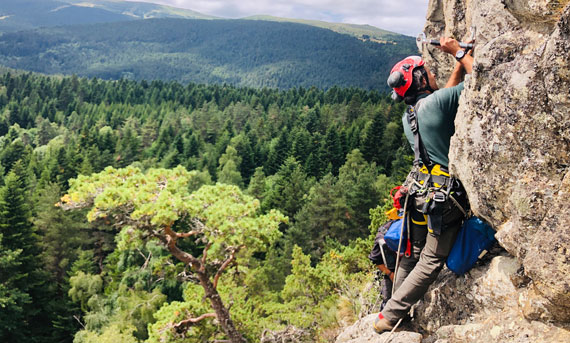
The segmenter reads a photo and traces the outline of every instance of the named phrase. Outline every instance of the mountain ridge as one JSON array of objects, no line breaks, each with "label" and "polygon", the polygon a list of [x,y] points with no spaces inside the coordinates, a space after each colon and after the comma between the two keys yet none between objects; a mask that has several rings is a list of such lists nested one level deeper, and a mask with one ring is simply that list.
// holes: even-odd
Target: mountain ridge
[{"label": "mountain ridge", "polygon": [[367,24],[361,25],[363,24],[338,23],[315,20],[298,19],[290,18],[277,17],[269,15],[255,15],[241,18],[247,20],[260,20],[298,23],[328,29],[338,33],[351,35],[364,40],[368,40],[379,43],[388,43],[397,44],[396,40],[398,40],[403,35]]},{"label": "mountain ridge", "polygon": [[[98,0],[97,2],[88,0],[4,0],[0,5],[0,32],[25,30],[48,26],[54,26],[95,23],[136,20],[156,18],[175,18],[198,19],[225,20],[230,19],[205,14],[192,10],[151,3],[119,0]],[[338,33],[351,35],[362,40],[368,40],[379,43],[396,43],[403,35],[369,25],[328,22],[324,21],[278,17],[269,15],[254,15],[241,18],[243,20],[260,20],[298,23],[328,29]]]}]

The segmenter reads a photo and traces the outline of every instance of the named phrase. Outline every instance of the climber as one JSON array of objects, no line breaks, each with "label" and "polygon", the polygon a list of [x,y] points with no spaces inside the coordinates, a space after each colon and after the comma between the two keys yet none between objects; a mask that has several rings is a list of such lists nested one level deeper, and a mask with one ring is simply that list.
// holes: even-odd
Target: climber
[{"label": "climber", "polygon": [[387,302],[391,298],[393,283],[396,258],[396,253],[389,248],[384,239],[385,234],[397,217],[393,220],[391,220],[379,227],[371,253],[368,257],[377,268],[377,279],[381,285],[381,290],[382,302],[380,306],[381,311]]},{"label": "climber", "polygon": [[444,264],[467,212],[468,204],[466,193],[458,179],[450,177],[447,170],[450,139],[455,131],[454,121],[457,111],[460,95],[463,89],[463,75],[472,71],[473,59],[470,52],[463,50],[455,39],[442,37],[439,49],[454,56],[457,62],[444,89],[439,90],[434,77],[420,56],[411,56],[397,63],[392,70],[388,82],[393,91],[393,98],[398,101],[402,101],[411,106],[403,117],[404,131],[415,152],[414,167],[403,187],[408,193],[406,213],[411,243],[409,251],[402,258],[396,271],[393,294],[374,322],[374,329],[379,333],[392,330],[406,316],[413,305],[423,297],[428,288],[438,275]]}]

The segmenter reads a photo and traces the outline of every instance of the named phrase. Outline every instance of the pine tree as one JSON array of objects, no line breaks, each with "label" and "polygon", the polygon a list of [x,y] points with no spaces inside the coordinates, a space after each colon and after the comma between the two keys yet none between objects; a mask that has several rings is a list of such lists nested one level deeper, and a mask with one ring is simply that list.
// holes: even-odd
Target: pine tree
[{"label": "pine tree", "polygon": [[74,169],[73,165],[69,159],[69,154],[67,154],[66,149],[62,147],[57,151],[56,160],[57,165],[56,166],[56,170],[55,177],[61,188],[66,189],[68,188],[68,183],[69,179],[77,175]]},{"label": "pine tree", "polygon": [[338,237],[340,241],[345,244],[351,239],[358,237],[365,237],[369,232],[368,228],[369,222],[369,210],[378,204],[380,196],[374,186],[377,177],[377,173],[375,164],[370,164],[365,161],[360,151],[356,149],[347,155],[347,162],[340,168],[337,186],[342,193],[343,199],[349,209],[347,217],[347,229],[342,237]]},{"label": "pine tree", "polygon": [[199,140],[196,134],[192,133],[186,143],[184,147],[184,155],[187,157],[193,157],[198,156],[200,147],[199,144]]},{"label": "pine tree", "polygon": [[238,155],[236,149],[230,145],[228,145],[224,154],[220,157],[219,161],[218,174],[217,172],[219,182],[238,186],[243,189],[243,180],[241,175],[239,171],[239,167],[241,163],[241,159]]},{"label": "pine tree", "polygon": [[10,342],[14,339],[25,339],[26,335],[25,332],[21,332],[25,316],[24,310],[32,301],[29,294],[19,288],[22,281],[20,280],[26,276],[17,271],[21,264],[19,259],[23,249],[18,249],[14,250],[7,247],[3,244],[3,235],[0,233],[0,309],[0,339],[4,342]]},{"label": "pine tree", "polygon": [[247,194],[261,201],[262,202],[264,198],[264,194],[266,190],[266,179],[265,175],[263,171],[263,167],[257,167],[255,172],[250,182],[247,190]]},{"label": "pine tree", "polygon": [[26,165],[29,159],[30,151],[26,149],[26,145],[19,139],[17,139],[2,150],[0,154],[0,162],[7,172],[9,172],[17,161],[22,160],[26,162]]},{"label": "pine tree", "polygon": [[288,134],[284,129],[279,136],[274,147],[270,150],[267,162],[265,168],[269,175],[275,174],[279,169],[288,156],[289,150]]},{"label": "pine tree", "polygon": [[248,184],[250,179],[255,171],[256,167],[255,160],[255,156],[253,148],[251,139],[249,134],[242,134],[237,136],[232,139],[231,144],[234,145],[241,160],[241,162],[239,166],[239,170],[246,184]]},{"label": "pine tree", "polygon": [[328,130],[324,141],[323,142],[323,149],[324,160],[330,163],[333,175],[338,175],[338,169],[343,165],[344,159],[342,145],[336,128],[332,126]]},{"label": "pine tree", "polygon": [[[15,284],[21,292],[28,295],[33,302],[23,305],[23,319],[18,322],[17,328],[5,333],[5,342],[18,341],[40,341],[48,334],[51,323],[50,314],[46,309],[49,296],[46,286],[46,276],[41,267],[39,239],[31,222],[31,214],[25,187],[20,176],[10,171],[5,180],[5,185],[0,191],[0,232],[3,236],[3,244],[7,250],[20,251],[17,261],[20,265],[14,275],[16,279]],[[33,337],[31,340],[27,337]]]},{"label": "pine tree", "polygon": [[303,205],[312,183],[312,179],[308,179],[307,175],[301,166],[294,157],[289,157],[283,164],[277,173],[274,177],[274,181],[271,187],[266,193],[262,208],[268,210],[273,208],[281,210],[284,214],[292,218],[295,214]]},{"label": "pine tree", "polygon": [[311,151],[311,135],[306,129],[300,129],[293,133],[293,141],[291,151],[291,155],[293,156],[303,165],[305,164],[308,158]]},{"label": "pine tree", "polygon": [[42,248],[41,258],[44,262],[46,268],[57,283],[63,283],[67,272],[72,264],[76,259],[82,247],[87,247],[89,240],[86,231],[87,226],[83,219],[83,213],[66,212],[55,206],[59,200],[61,192],[58,184],[49,183],[44,189],[40,190],[38,200],[35,208],[37,213],[33,221],[35,227],[41,235],[42,239],[40,244]]},{"label": "pine tree", "polygon": [[[80,208],[97,204],[88,215],[89,220],[112,217],[120,227],[125,219],[130,218],[132,234],[124,230],[119,236],[119,250],[139,247],[143,240],[154,237],[164,244],[170,253],[188,267],[187,271],[198,280],[205,298],[209,300],[212,310],[207,316],[194,317],[191,311],[180,324],[183,334],[199,321],[215,316],[230,342],[246,342],[233,321],[228,307],[218,292],[218,281],[235,263],[247,266],[256,251],[263,252],[281,235],[277,226],[287,219],[277,211],[272,211],[266,215],[259,215],[259,201],[243,194],[236,186],[227,185],[205,186],[190,195],[188,185],[198,172],[188,172],[181,167],[172,170],[150,169],[145,175],[133,167],[120,170],[109,169],[88,179],[82,178],[73,183],[69,194],[62,199],[63,208]],[[201,242],[205,245],[203,249],[185,250],[183,244],[184,237]],[[117,202],[105,194],[119,195],[125,199],[124,203]],[[83,273],[79,272],[76,278],[70,281],[76,285]],[[99,193],[90,192],[85,186],[98,188]],[[79,299],[80,292],[69,291]]]},{"label": "pine tree", "polygon": [[362,100],[360,95],[357,93],[352,96],[352,97],[349,103],[348,104],[347,114],[349,122],[350,121],[352,121],[359,117],[361,113]]},{"label": "pine tree", "polygon": [[407,146],[398,148],[395,158],[392,162],[391,167],[392,172],[391,175],[393,182],[398,183],[403,182],[410,171],[414,158],[414,157],[411,153],[411,149]]},{"label": "pine tree", "polygon": [[118,165],[122,167],[127,166],[138,159],[139,152],[141,144],[140,140],[137,136],[136,132],[131,126],[127,126],[127,127],[123,129],[122,135],[117,144],[118,161]]},{"label": "pine tree", "polygon": [[364,129],[360,150],[367,161],[379,164],[384,161],[384,151],[382,150],[384,133],[386,126],[386,119],[381,111],[376,112],[372,121],[368,123]]},{"label": "pine tree", "polygon": [[320,134],[315,133],[312,138],[313,149],[308,156],[304,167],[308,175],[315,177],[319,179],[326,174],[325,171],[327,167],[328,162],[324,158],[324,146],[321,142],[324,138]]},{"label": "pine tree", "polygon": [[295,223],[292,228],[288,231],[286,239],[288,247],[285,249],[291,251],[294,244],[299,245],[306,253],[310,253],[315,260],[323,254],[324,250],[325,242],[328,238],[333,239],[345,238],[346,225],[347,217],[349,210],[343,199],[341,190],[335,186],[337,179],[331,174],[326,174],[322,180],[311,189],[307,202],[300,210],[295,217]]},{"label": "pine tree", "polygon": [[398,149],[402,144],[403,129],[400,121],[396,122],[392,122],[388,123],[384,132],[382,143],[380,148],[384,155],[381,157],[379,162],[381,167],[385,170],[386,174],[390,174],[392,169],[392,161],[396,160],[396,156]]}]

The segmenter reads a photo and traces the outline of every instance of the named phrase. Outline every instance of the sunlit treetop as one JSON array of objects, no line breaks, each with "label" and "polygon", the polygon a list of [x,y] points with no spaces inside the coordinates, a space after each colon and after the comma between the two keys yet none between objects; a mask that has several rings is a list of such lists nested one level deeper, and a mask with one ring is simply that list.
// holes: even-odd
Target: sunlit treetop
[{"label": "sunlit treetop", "polygon": [[[277,225],[287,219],[276,210],[264,215],[259,214],[259,201],[242,193],[237,186],[220,184],[203,186],[192,192],[200,183],[200,172],[186,170],[182,167],[171,169],[150,169],[145,173],[134,167],[119,169],[110,167],[99,173],[71,180],[69,192],[61,200],[60,204],[64,209],[83,208],[91,208],[88,214],[89,221],[102,219],[122,228],[119,246],[126,244],[136,244],[143,238],[154,236],[167,243],[167,238],[177,239],[194,237],[208,246],[207,254],[221,258],[239,250],[252,252],[264,250],[281,235]],[[185,232],[174,232],[175,228]]]}]

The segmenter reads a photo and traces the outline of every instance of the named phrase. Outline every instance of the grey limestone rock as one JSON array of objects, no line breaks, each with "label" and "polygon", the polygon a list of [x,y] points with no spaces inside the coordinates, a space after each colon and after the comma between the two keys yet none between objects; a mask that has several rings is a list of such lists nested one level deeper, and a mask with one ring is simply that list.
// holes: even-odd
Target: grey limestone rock
[{"label": "grey limestone rock", "polygon": [[[430,0],[424,29],[428,38],[451,36],[464,41],[470,34],[470,27],[477,27],[473,74],[466,80],[455,123],[456,132],[451,141],[450,172],[461,180],[467,190],[474,213],[488,221],[497,231],[496,238],[507,252],[459,277],[445,269],[415,309],[411,330],[423,333],[423,343],[486,342],[570,342],[570,189],[570,0]],[[440,85],[444,85],[456,61],[431,46],[422,52],[427,65],[436,75]],[[346,334],[351,337],[337,342],[356,342],[354,334]],[[351,328],[366,326],[363,320]]]},{"label": "grey limestone rock", "polygon": [[[430,338],[429,342],[449,343],[460,342],[552,342],[562,343],[570,341],[570,331],[563,325],[551,325],[552,317],[540,316],[548,313],[547,304],[524,275],[520,263],[512,256],[501,255],[495,257],[489,262],[473,269],[463,276],[458,277],[448,270],[443,271],[424,298],[414,310],[415,316],[413,323],[416,331],[423,332]],[[539,314],[533,319],[525,318],[524,311]]]},{"label": "grey limestone rock", "polygon": [[[478,33],[473,74],[466,84],[456,119],[456,133],[451,142],[450,161],[451,172],[462,180],[467,190],[474,212],[488,221],[498,230],[497,238],[502,246],[520,261],[536,292],[544,297],[553,319],[563,322],[570,320],[570,206],[568,202],[570,189],[570,96],[570,30],[568,26],[570,15],[569,1],[546,1],[489,0],[484,2],[468,1],[464,9],[466,21],[476,24]],[[430,2],[442,4],[459,2],[449,0]],[[434,57],[433,63],[448,63]]]}]

